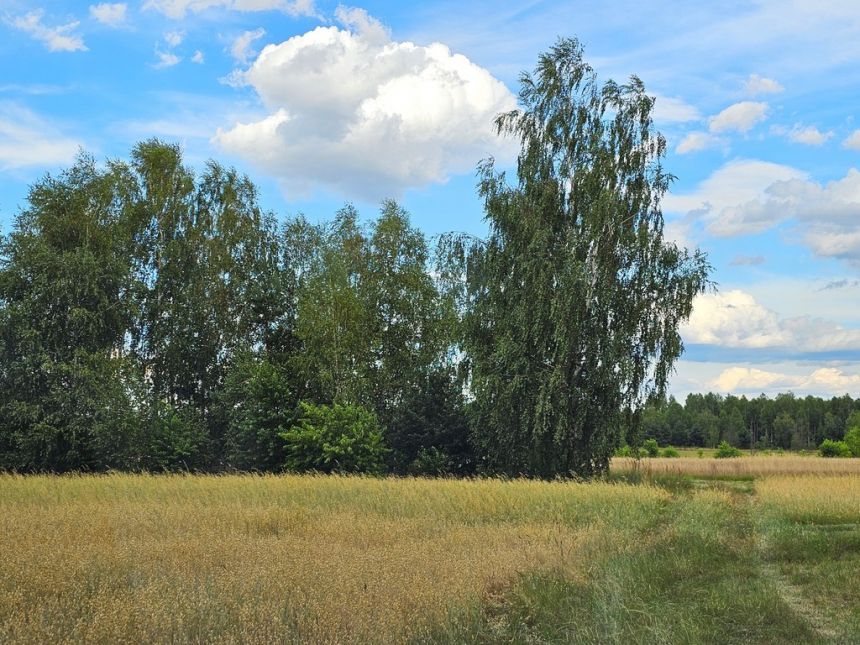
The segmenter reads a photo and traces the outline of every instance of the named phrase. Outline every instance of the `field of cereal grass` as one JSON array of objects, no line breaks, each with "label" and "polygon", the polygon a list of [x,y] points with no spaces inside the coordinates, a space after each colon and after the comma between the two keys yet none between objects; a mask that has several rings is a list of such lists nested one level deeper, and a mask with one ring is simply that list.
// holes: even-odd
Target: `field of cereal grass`
[{"label": "field of cereal grass", "polygon": [[315,643],[484,642],[738,643],[853,642],[860,640],[860,599],[855,581],[860,578],[860,477],[853,475],[760,475],[739,484],[694,474],[650,472],[638,478],[639,483],[402,479],[319,476],[0,476],[0,643],[70,642],[311,642]]}]

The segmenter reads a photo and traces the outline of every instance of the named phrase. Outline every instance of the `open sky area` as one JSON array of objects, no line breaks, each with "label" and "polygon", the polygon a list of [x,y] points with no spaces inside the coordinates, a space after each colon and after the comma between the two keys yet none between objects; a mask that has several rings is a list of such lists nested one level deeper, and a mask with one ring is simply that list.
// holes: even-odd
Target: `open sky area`
[{"label": "open sky area", "polygon": [[692,3],[659,0],[491,2],[487,0],[420,2],[365,2],[354,7],[320,0],[159,0],[97,4],[40,0],[0,0],[0,230],[8,233],[33,181],[69,165],[81,147],[99,158],[125,157],[136,141],[153,136],[181,143],[189,163],[199,167],[210,157],[236,165],[259,183],[262,204],[282,217],[302,212],[311,220],[327,219],[348,200],[370,219],[386,196],[400,200],[428,236],[455,229],[480,234],[487,229],[475,188],[475,165],[488,155],[509,166],[517,153],[514,142],[497,139],[491,129],[494,114],[515,106],[518,79],[559,36],[578,36],[599,76],[622,81],[636,73],[655,97],[655,122],[668,139],[667,168],[678,177],[663,205],[669,237],[708,252],[718,290],[700,297],[683,334],[687,350],[670,387],[678,397],[694,390],[741,394],[860,395],[860,59],[860,4],[854,0],[734,0]]}]

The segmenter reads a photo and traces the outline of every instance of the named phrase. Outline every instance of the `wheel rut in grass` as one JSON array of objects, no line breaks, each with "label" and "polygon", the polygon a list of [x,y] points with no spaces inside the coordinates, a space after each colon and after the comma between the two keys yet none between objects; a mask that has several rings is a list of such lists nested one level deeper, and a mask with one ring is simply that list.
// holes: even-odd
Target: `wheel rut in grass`
[{"label": "wheel rut in grass", "polygon": [[[798,586],[791,583],[787,576],[783,575],[776,564],[765,561],[762,554],[761,572],[764,578],[776,591],[782,601],[797,615],[804,620],[821,640],[827,642],[840,642],[840,633],[833,628],[828,617],[816,609],[813,603],[806,599]],[[764,552],[766,548],[766,541],[759,541],[759,549]]]},{"label": "wheel rut in grass", "polygon": [[824,642],[841,642],[841,632],[833,627],[833,617],[817,608],[814,603],[804,596],[802,588],[792,583],[789,577],[781,572],[779,564],[771,560],[767,529],[757,518],[755,482],[747,480],[731,480],[691,479],[691,490],[715,489],[725,491],[731,495],[733,512],[736,516],[736,527],[746,527],[753,550],[751,562],[756,568],[763,582],[772,589],[789,611],[807,626],[817,640]]},{"label": "wheel rut in grass", "polygon": [[[781,572],[779,564],[770,560],[770,546],[766,527],[760,522],[753,521],[751,525],[755,535],[758,567],[762,577],[775,591],[783,603],[797,616],[806,623],[815,635],[823,642],[840,642],[840,631],[834,628],[830,616],[816,608],[815,604],[805,597],[801,587],[792,583],[789,577]],[[738,499],[741,508],[749,517],[751,512],[755,512],[755,489],[752,485],[744,499]]]}]

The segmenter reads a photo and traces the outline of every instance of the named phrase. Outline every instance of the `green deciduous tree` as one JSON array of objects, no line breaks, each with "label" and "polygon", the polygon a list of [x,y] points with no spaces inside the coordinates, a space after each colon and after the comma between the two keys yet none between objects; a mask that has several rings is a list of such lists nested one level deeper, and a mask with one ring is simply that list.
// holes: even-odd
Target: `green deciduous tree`
[{"label": "green deciduous tree", "polygon": [[122,167],[114,163],[100,170],[89,156],[81,155],[73,167],[56,177],[48,176],[31,187],[27,207],[17,216],[14,232],[2,241],[0,272],[0,445],[3,449],[0,465],[21,470],[72,470],[127,466],[136,432],[132,402],[122,384],[122,375],[127,366],[123,348],[132,313],[129,287],[131,240],[124,216],[123,194],[129,181]]},{"label": "green deciduous tree", "polygon": [[443,276],[461,271],[465,281],[463,347],[471,370],[469,387],[475,400],[474,436],[492,471],[535,476],[590,475],[605,471],[627,411],[662,393],[682,346],[677,326],[690,314],[693,297],[707,286],[708,265],[703,255],[683,250],[664,238],[660,202],[672,179],[661,166],[667,143],[652,127],[653,100],[636,77],[627,84],[599,83],[576,40],[562,40],[540,59],[535,73],[521,76],[520,109],[500,116],[496,123],[499,132],[520,138],[516,185],[510,185],[491,159],[480,166],[480,190],[490,228],[489,239],[476,242],[461,236],[448,236],[442,263]]},{"label": "green deciduous tree", "polygon": [[155,395],[177,403],[191,403],[207,415],[215,393],[222,383],[227,365],[236,352],[260,345],[267,340],[289,304],[289,294],[284,295],[277,271],[280,253],[273,219],[260,210],[252,181],[214,162],[209,162],[199,178],[184,165],[179,147],[152,140],[141,143],[133,150],[131,167],[135,182],[132,204],[135,234],[138,317],[134,325],[133,348],[145,367]]},{"label": "green deciduous tree", "polygon": [[386,202],[377,220],[367,229],[360,225],[357,212],[350,206],[340,210],[332,224],[312,227],[300,219],[288,227],[285,245],[287,254],[294,249],[291,265],[297,287],[296,336],[302,344],[302,352],[296,363],[308,382],[308,395],[317,401],[359,404],[373,410],[386,426],[406,396],[421,386],[431,367],[444,362],[448,351],[452,314],[428,270],[428,246],[423,234],[410,226],[407,214],[393,202]]}]

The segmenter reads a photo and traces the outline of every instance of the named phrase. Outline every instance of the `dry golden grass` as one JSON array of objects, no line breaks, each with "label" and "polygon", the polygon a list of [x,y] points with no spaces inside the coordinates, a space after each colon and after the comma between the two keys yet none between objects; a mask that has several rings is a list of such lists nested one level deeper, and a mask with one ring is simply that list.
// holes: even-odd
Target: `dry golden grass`
[{"label": "dry golden grass", "polygon": [[473,606],[512,582],[520,572],[559,569],[572,578],[581,574],[597,550],[631,543],[668,500],[667,492],[648,486],[533,482],[397,480],[334,477],[176,476],[109,475],[96,477],[0,476],[0,642],[377,642],[400,642],[455,611]]},{"label": "dry golden grass", "polygon": [[756,455],[727,459],[682,457],[678,458],[648,458],[637,460],[633,458],[613,458],[610,470],[615,473],[627,473],[637,471],[647,475],[687,475],[699,477],[756,477],[782,475],[834,475],[851,474],[860,475],[860,459],[827,459],[815,456],[783,455]]},{"label": "dry golden grass", "polygon": [[762,504],[771,512],[796,521],[860,524],[860,475],[849,475],[837,476],[825,475],[823,476],[785,476],[765,478],[757,482],[755,488]]}]

